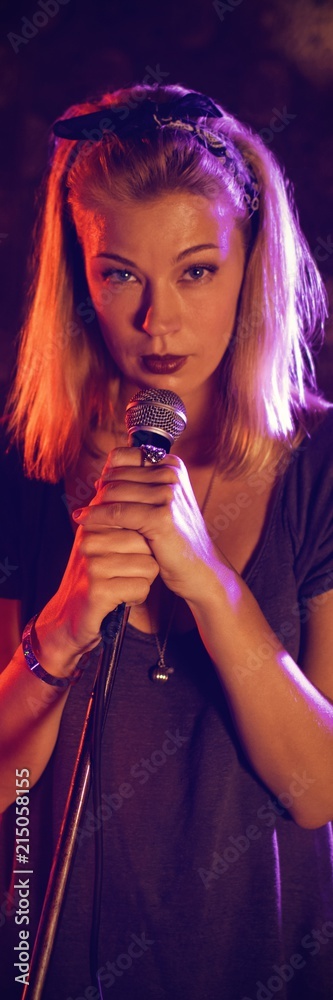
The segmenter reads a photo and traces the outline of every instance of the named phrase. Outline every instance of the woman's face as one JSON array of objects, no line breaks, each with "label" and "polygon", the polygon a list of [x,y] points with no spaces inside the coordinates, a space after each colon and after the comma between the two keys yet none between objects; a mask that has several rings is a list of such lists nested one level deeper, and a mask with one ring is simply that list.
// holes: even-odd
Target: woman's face
[{"label": "woman's face", "polygon": [[214,202],[203,196],[179,191],[144,202],[123,202],[110,200],[107,209],[99,215],[87,211],[81,232],[89,290],[107,348],[123,376],[125,396],[140,387],[168,388],[176,392],[185,400],[189,395],[208,400],[214,384],[214,375],[227,348],[233,331],[238,298],[244,272],[245,252],[241,231],[236,228],[229,203],[223,198]]}]

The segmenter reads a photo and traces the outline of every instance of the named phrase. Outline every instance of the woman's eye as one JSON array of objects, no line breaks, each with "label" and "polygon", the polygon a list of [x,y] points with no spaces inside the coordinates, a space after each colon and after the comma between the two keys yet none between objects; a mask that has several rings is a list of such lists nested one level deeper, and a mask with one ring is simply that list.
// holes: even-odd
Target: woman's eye
[{"label": "woman's eye", "polygon": [[134,275],[126,269],[109,269],[103,273],[103,279],[110,278],[114,282],[122,283],[123,284],[130,283],[132,279],[136,280]]},{"label": "woman's eye", "polygon": [[189,276],[190,280],[195,282],[207,276],[207,274],[213,274],[217,271],[217,267],[214,265],[194,265],[186,270],[184,277]]},{"label": "woman's eye", "polygon": [[[183,279],[189,283],[197,283],[209,275],[213,275],[218,269],[216,265],[194,265],[183,272]],[[104,280],[108,279],[113,284],[128,284],[136,282],[137,278],[133,273],[126,269],[109,268],[109,269],[103,272],[102,276]]]}]

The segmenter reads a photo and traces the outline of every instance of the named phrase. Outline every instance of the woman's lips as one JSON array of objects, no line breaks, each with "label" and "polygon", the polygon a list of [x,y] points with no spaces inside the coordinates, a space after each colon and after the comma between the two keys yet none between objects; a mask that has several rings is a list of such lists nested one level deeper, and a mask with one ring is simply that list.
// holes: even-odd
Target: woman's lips
[{"label": "woman's lips", "polygon": [[172,355],[147,355],[142,357],[143,366],[149,371],[155,374],[165,374],[172,373],[179,370],[185,363],[187,359],[187,356]]}]

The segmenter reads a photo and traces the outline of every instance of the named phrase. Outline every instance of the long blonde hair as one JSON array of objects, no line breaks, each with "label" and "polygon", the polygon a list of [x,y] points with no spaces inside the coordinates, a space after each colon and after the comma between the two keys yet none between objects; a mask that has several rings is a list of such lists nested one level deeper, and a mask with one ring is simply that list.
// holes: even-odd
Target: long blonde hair
[{"label": "long blonde hair", "polygon": [[[171,190],[184,190],[214,198],[226,192],[232,202],[236,223],[248,231],[248,211],[234,176],[191,133],[169,128],[157,130],[143,140],[138,134],[122,140],[112,133],[96,141],[52,140],[50,169],[35,238],[32,284],[19,348],[16,375],[7,405],[8,423],[13,439],[22,446],[26,473],[55,483],[76,461],[84,442],[88,444],[93,427],[110,426],[110,385],[119,375],[107,351],[89,297],[79,236],[81,213],[103,210],[109,198],[146,200]],[[326,299],[322,281],[298,223],[289,192],[278,163],[259,138],[222,108],[223,117],[204,120],[209,131],[228,136],[251,164],[260,187],[260,208],[253,218],[254,232],[250,243],[233,336],[220,366],[220,390],[218,419],[220,463],[230,476],[262,464],[296,442],[311,414],[322,412],[329,406],[317,390],[312,352],[322,336],[326,312]],[[138,86],[104,94],[102,98],[68,108],[65,118],[119,105],[130,108],[152,95],[158,104],[191,92],[179,86]]]}]

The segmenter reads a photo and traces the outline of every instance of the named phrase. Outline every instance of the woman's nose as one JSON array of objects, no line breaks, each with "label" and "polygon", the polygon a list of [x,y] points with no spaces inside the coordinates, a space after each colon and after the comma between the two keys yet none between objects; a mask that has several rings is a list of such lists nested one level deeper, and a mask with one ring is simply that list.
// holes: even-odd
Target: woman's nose
[{"label": "woman's nose", "polygon": [[180,312],[179,305],[176,298],[169,289],[165,289],[156,293],[150,293],[148,299],[144,305],[141,327],[145,332],[151,336],[156,336],[175,333],[179,331],[180,327]]}]

